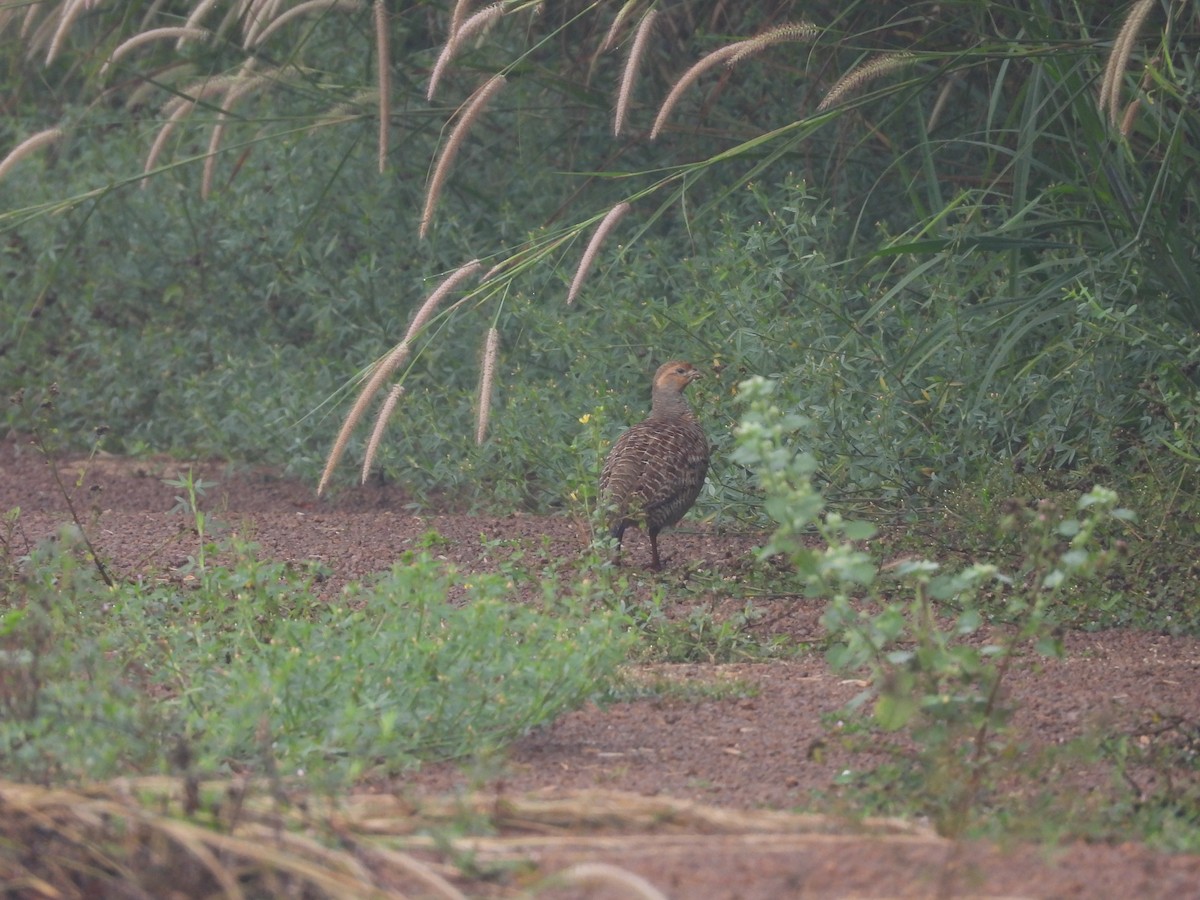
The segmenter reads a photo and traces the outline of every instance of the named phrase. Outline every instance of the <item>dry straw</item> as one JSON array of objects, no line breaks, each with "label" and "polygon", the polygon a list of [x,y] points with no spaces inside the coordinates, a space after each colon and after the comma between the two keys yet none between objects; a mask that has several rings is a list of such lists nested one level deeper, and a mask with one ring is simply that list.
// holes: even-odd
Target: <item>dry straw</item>
[{"label": "dry straw", "polygon": [[600,246],[617,223],[629,210],[631,206],[627,201],[613,207],[602,220],[589,242],[579,264],[570,287],[567,299],[568,305],[573,303],[577,296],[584,280],[594,261]]},{"label": "dry straw", "polygon": [[374,396],[390,376],[410,356],[412,341],[429,320],[442,300],[463,281],[481,267],[480,260],[474,260],[453,272],[429,296],[417,312],[403,340],[378,362],[347,416],[329,454],[317,491],[318,495],[322,494],[347,445],[350,436]]},{"label": "dry straw", "polygon": [[0,181],[2,181],[21,160],[42,148],[62,138],[64,132],[58,128],[52,128],[35,133],[27,138],[15,147],[0,163]]},{"label": "dry straw", "polygon": [[[9,854],[6,884],[30,886],[38,896],[79,896],[83,881],[123,896],[161,896],[173,891],[187,895],[377,897],[426,896],[456,900],[487,886],[454,864],[466,858],[498,871],[539,859],[576,858],[577,864],[559,873],[533,866],[531,896],[567,885],[606,884],[625,896],[658,900],[664,895],[648,880],[604,861],[701,852],[727,855],[750,843],[770,853],[809,857],[850,852],[865,841],[900,854],[906,848],[944,852],[951,844],[928,827],[894,819],[866,818],[847,825],[841,818],[765,810],[731,810],[668,797],[595,790],[546,794],[476,793],[439,796],[352,792],[333,798],[298,790],[295,804],[281,804],[266,783],[243,780],[184,783],[183,779],[157,776],[92,785],[85,791],[0,781],[0,820],[5,841],[20,848],[52,840],[56,853]],[[490,825],[489,834],[458,835],[454,826],[468,814]],[[454,874],[465,885],[461,891],[438,871]],[[195,798],[200,808],[189,810],[189,798]]]},{"label": "dry straw", "polygon": [[432,101],[438,84],[445,69],[466,40],[494,22],[504,14],[503,3],[496,2],[478,11],[452,30],[443,49],[435,63],[427,92],[427,100]]},{"label": "dry straw", "polygon": [[915,56],[908,52],[897,52],[877,56],[866,63],[849,71],[837,81],[817,107],[818,112],[825,111],[858,91],[871,81],[912,64],[915,60]]},{"label": "dry straw", "polygon": [[618,94],[614,120],[614,135],[619,137],[624,127],[638,69],[658,12],[652,9],[644,15],[637,29],[624,69]]},{"label": "dry straw", "polygon": [[378,146],[378,169],[381,174],[385,173],[389,148],[391,105],[391,57],[389,21],[386,0],[374,0],[374,21],[378,75],[378,113],[379,123]]},{"label": "dry straw", "polygon": [[1107,113],[1113,125],[1121,124],[1122,133],[1126,133],[1132,122],[1132,118],[1127,115],[1123,116],[1120,105],[1121,91],[1121,83],[1127,70],[1136,39],[1150,11],[1155,5],[1155,0],[1140,0],[1132,6],[1115,41],[1104,73],[1099,96],[1099,105],[1102,113]]},{"label": "dry straw", "polygon": [[593,886],[610,886],[620,891],[622,896],[644,900],[668,900],[667,896],[644,878],[628,870],[608,863],[598,862],[576,863],[553,877],[552,882],[570,885]]},{"label": "dry straw", "polygon": [[486,434],[489,421],[492,400],[495,372],[499,348],[499,334],[497,328],[493,327],[489,329],[486,339],[480,378],[477,422],[476,433],[476,443],[482,446]]},{"label": "dry straw", "polygon": [[452,130],[434,167],[428,188],[419,228],[419,238],[425,238],[431,224],[433,213],[449,170],[457,153],[471,126],[494,96],[507,83],[503,75],[496,75],[483,85],[464,105],[459,120]]}]

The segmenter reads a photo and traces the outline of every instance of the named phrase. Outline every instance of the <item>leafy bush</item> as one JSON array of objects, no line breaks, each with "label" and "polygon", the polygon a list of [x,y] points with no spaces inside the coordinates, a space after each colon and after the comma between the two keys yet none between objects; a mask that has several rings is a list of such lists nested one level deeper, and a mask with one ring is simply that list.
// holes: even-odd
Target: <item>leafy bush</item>
[{"label": "leafy bush", "polygon": [[[976,562],[956,572],[942,573],[940,564],[920,558],[901,559],[884,574],[861,543],[874,535],[875,527],[826,511],[823,499],[810,483],[817,464],[811,453],[796,450],[792,439],[807,421],[776,406],[771,382],[754,378],[740,385],[748,409],[738,429],[736,459],[753,468],[765,494],[765,509],[778,525],[762,555],[786,554],[808,593],[827,599],[823,623],[830,633],[829,662],[837,669],[870,672],[870,686],[850,704],[853,709],[873,700],[871,721],[884,732],[904,731],[918,748],[909,760],[918,777],[909,796],[945,833],[958,834],[967,826],[991,771],[1003,765],[1004,747],[997,741],[1009,716],[1000,691],[1012,664],[1031,651],[1049,658],[1060,654],[1059,631],[1068,601],[1084,582],[1113,562],[1118,551],[1100,546],[1105,524],[1129,521],[1133,514],[1116,506],[1116,493],[1098,486],[1080,498],[1075,516],[1067,516],[1045,503],[1032,508],[1011,504],[1006,529],[1019,535],[1024,551],[1021,571],[1006,574],[995,564]],[[981,591],[998,581],[1006,588],[1000,611],[981,601]],[[813,529],[825,544],[814,548],[801,537]]]}]

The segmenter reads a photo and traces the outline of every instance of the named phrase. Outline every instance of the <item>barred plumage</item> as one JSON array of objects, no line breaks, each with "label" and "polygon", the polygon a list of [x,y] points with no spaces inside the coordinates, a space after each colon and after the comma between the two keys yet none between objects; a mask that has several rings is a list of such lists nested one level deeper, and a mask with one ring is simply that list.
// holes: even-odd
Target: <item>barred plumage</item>
[{"label": "barred plumage", "polygon": [[702,373],[684,361],[672,361],[660,366],[654,377],[651,413],[647,419],[631,427],[620,436],[607,457],[600,476],[600,499],[612,513],[610,529],[619,546],[625,529],[630,526],[642,527],[650,537],[653,569],[661,569],[657,538],[660,531],[678,522],[693,504],[703,486],[709,462],[709,448],[705,434],[683,395],[684,389]]}]

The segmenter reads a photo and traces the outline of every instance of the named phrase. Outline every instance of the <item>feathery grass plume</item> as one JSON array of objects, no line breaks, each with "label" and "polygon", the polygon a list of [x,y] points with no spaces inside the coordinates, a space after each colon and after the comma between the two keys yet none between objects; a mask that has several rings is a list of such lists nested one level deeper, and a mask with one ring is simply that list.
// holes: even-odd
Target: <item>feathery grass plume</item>
[{"label": "feathery grass plume", "polygon": [[497,328],[493,327],[489,329],[486,339],[480,378],[476,436],[477,445],[483,444],[489,422],[493,390],[494,378],[499,346],[499,334]]},{"label": "feathery grass plume", "polygon": [[[37,15],[41,10],[41,5],[36,3],[31,3],[25,15],[22,20],[22,24],[19,33],[19,37],[25,39],[29,34]],[[30,59],[33,52],[40,43],[31,41],[30,51]],[[49,14],[43,21],[43,26],[52,21],[52,17]]]},{"label": "feathery grass plume", "polygon": [[264,75],[253,78],[247,77],[256,64],[257,57],[249,57],[243,66],[241,74],[243,78],[229,88],[222,103],[214,124],[204,165],[201,187],[201,198],[206,200],[210,196],[218,151],[231,110],[245,95],[267,83],[269,79]]},{"label": "feathery grass plume", "polygon": [[617,13],[604,39],[599,48],[598,53],[603,53],[615,45],[617,34],[621,26],[629,14],[638,4],[641,0],[628,0]]},{"label": "feathery grass plume", "polygon": [[837,81],[817,107],[817,112],[823,112],[841,100],[857,91],[872,80],[912,64],[915,60],[915,55],[906,51],[878,55],[866,63],[848,72]]},{"label": "feathery grass plume", "polygon": [[504,14],[503,2],[496,2],[480,10],[465,20],[461,25],[451,32],[433,68],[427,93],[427,100],[432,101],[438,84],[445,68],[466,40],[492,23]]},{"label": "feathery grass plume", "polygon": [[402,383],[397,382],[390,390],[377,416],[367,445],[361,472],[361,484],[365,484],[368,478],[374,458],[376,454],[388,421],[400,397],[405,392]]},{"label": "feathery grass plume", "polygon": [[130,51],[141,45],[152,41],[178,37],[180,43],[189,38],[199,40],[211,37],[211,33],[207,29],[192,27],[164,27],[150,30],[133,36],[116,47],[102,66],[99,75],[105,75],[110,66]]},{"label": "feathery grass plume", "polygon": [[630,203],[622,202],[612,208],[600,223],[588,244],[578,266],[569,290],[567,300],[568,305],[572,304],[580,291],[583,282],[594,261],[600,246],[617,223],[630,210]]},{"label": "feathery grass plume", "polygon": [[506,83],[504,75],[496,75],[475,92],[464,104],[458,121],[452,130],[434,166],[432,175],[427,189],[426,200],[419,226],[419,238],[424,239],[428,232],[434,211],[447,175],[457,153],[471,126],[492,98]]},{"label": "feathery grass plume", "polygon": [[783,23],[739,43],[739,48],[727,61],[727,65],[732,66],[746,58],[776,44],[786,41],[811,41],[821,34],[819,28],[810,22]]},{"label": "feathery grass plume", "polygon": [[351,434],[373,397],[382,385],[407,358],[410,352],[413,339],[427,322],[446,295],[481,267],[480,260],[473,260],[453,272],[429,296],[418,310],[403,340],[377,363],[344,422],[327,459],[317,490],[318,497],[322,494],[330,479],[332,472],[343,454]]},{"label": "feathery grass plume", "polygon": [[1142,102],[1140,98],[1132,101],[1127,105],[1119,127],[1119,132],[1123,137],[1127,137],[1132,129]]},{"label": "feathery grass plume", "polygon": [[4,179],[20,160],[30,155],[43,147],[60,139],[63,135],[63,131],[58,128],[52,128],[35,133],[19,144],[0,161],[0,182]]},{"label": "feathery grass plume", "polygon": [[[66,37],[79,14],[84,11],[87,0],[67,0],[62,7],[62,12],[50,43],[45,62],[46,65],[50,65],[60,52]],[[36,44],[30,54],[36,49]]]},{"label": "feathery grass plume", "polygon": [[722,62],[732,66],[749,56],[775,44],[785,41],[809,41],[819,35],[819,29],[811,23],[799,22],[780,25],[770,29],[757,36],[731,44],[713,51],[703,57],[680,77],[670,91],[661,106],[650,134],[650,140],[656,140],[671,112],[685,91],[705,72]]},{"label": "feathery grass plume", "polygon": [[[199,22],[205,17],[212,8],[216,6],[219,0],[201,0],[192,10],[185,21],[184,28],[194,28],[199,26]],[[177,49],[182,47],[186,38],[181,37],[177,45]]]},{"label": "feathery grass plume", "polygon": [[1099,105],[1102,112],[1107,112],[1112,124],[1117,125],[1122,117],[1120,106],[1120,85],[1128,66],[1135,41],[1150,11],[1155,4],[1155,0],[1140,0],[1131,7],[1114,43],[1104,74],[1100,90]]},{"label": "feathery grass plume", "polygon": [[381,174],[385,172],[389,149],[391,106],[391,59],[389,17],[385,0],[374,0],[374,21],[377,60],[379,133],[378,138],[378,167]]},{"label": "feathery grass plume", "polygon": [[936,128],[947,105],[949,97],[962,80],[960,75],[952,72],[945,80],[936,98],[932,109],[928,117],[925,127],[926,132],[931,132]]},{"label": "feathery grass plume", "polygon": [[39,4],[30,4],[30,16],[26,19],[32,28],[27,35],[23,26],[21,37],[27,48],[26,59],[31,61],[37,56],[39,52],[47,47],[57,30],[57,17],[53,14],[48,14],[37,23],[33,11],[39,8]]},{"label": "feathery grass plume", "polygon": [[499,274],[511,265],[516,257],[509,257],[493,265],[484,275],[480,280],[484,282],[489,280],[494,276]]},{"label": "feathery grass plume", "polygon": [[628,106],[631,98],[636,75],[658,12],[652,9],[645,14],[638,26],[622,76],[614,119],[614,136],[619,137],[626,121]]},{"label": "feathery grass plume", "polygon": [[243,5],[243,47],[248,48],[253,46],[259,33],[275,16],[276,9],[280,4],[280,0],[251,0]]},{"label": "feathery grass plume", "polygon": [[453,36],[459,29],[466,16],[467,11],[470,5],[470,0],[456,0],[451,13],[451,17],[448,30],[448,38]]},{"label": "feathery grass plume", "polygon": [[661,105],[650,134],[650,140],[656,140],[675,105],[686,90],[705,72],[733,56],[748,41],[740,41],[715,50],[703,57],[683,74],[676,82]]},{"label": "feathery grass plume", "polygon": [[285,26],[292,20],[315,11],[337,11],[354,12],[364,8],[359,0],[308,0],[294,7],[283,12],[274,18],[261,30],[257,32],[252,41],[247,44],[248,47],[257,47],[265,41],[274,33]]},{"label": "feathery grass plume", "polygon": [[[228,89],[231,80],[226,78],[217,78],[191,87],[166,105],[164,111],[171,110],[166,121],[153,142],[144,165],[143,174],[148,175],[154,168],[167,141],[177,125],[195,106],[199,100]],[[145,178],[141,185],[142,189],[146,188],[149,182]]]},{"label": "feathery grass plume", "polygon": [[[20,39],[26,38],[30,29],[40,13],[46,12],[48,4],[38,3],[22,3],[4,2],[0,0],[0,34],[9,29],[10,25],[16,28],[16,37]],[[48,13],[46,18],[50,18],[54,13]]]}]

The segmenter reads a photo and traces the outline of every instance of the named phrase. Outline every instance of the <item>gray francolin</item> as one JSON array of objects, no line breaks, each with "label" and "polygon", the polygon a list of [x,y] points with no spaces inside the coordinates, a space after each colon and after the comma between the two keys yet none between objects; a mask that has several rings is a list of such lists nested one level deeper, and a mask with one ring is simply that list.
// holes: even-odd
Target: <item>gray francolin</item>
[{"label": "gray francolin", "polygon": [[677,523],[694,503],[704,483],[709,461],[709,448],[705,434],[682,393],[702,373],[688,362],[672,360],[659,367],[653,379],[651,410],[649,417],[625,431],[614,444],[603,466],[600,478],[600,499],[605,508],[611,511],[610,532],[620,545],[625,529],[631,525],[647,531],[651,543],[652,567],[657,570],[661,568],[657,539],[661,530]]}]

